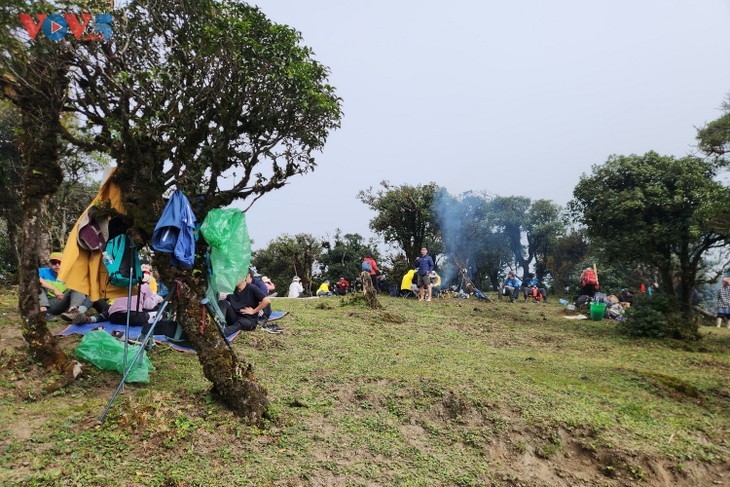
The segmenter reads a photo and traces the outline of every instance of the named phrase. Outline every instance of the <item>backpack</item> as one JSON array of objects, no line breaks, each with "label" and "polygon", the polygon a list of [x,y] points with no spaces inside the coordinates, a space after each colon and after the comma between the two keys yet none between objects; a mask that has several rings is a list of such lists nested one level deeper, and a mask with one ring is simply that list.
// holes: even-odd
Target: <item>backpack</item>
[{"label": "backpack", "polygon": [[[109,278],[109,283],[114,286],[123,287],[128,287],[130,283],[135,284],[142,278],[142,273],[140,259],[136,247],[127,234],[123,233],[109,240],[106,245],[103,255],[103,259]],[[132,275],[130,277],[130,267],[132,271]]]},{"label": "backpack", "polygon": [[365,271],[369,273],[372,272],[372,266],[370,261],[368,260],[363,260],[361,268],[362,268],[362,271]]},{"label": "backpack", "polygon": [[581,280],[581,284],[582,286],[591,285],[595,285],[598,283],[596,274],[595,273],[592,269],[586,269],[584,272],[582,282]]}]

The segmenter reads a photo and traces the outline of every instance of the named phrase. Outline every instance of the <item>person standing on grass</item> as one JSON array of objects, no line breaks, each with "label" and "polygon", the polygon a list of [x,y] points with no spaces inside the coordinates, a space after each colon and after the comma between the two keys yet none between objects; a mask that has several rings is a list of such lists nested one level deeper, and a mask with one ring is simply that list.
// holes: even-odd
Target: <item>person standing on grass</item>
[{"label": "person standing on grass", "polygon": [[363,261],[361,266],[362,270],[369,273],[373,287],[376,293],[378,292],[377,278],[377,274],[380,272],[377,266],[376,262],[372,256],[368,254],[368,255],[363,258]]},{"label": "person standing on grass", "polygon": [[717,293],[717,327],[720,328],[724,322],[729,329],[730,327],[730,277],[726,277],[722,279],[722,285]]},{"label": "person standing on grass", "polygon": [[426,301],[429,302],[432,300],[432,292],[431,273],[434,269],[434,263],[432,257],[428,253],[427,248],[423,247],[421,250],[421,256],[416,259],[417,275],[417,282],[419,289],[419,301],[424,301],[424,294],[426,297]]}]

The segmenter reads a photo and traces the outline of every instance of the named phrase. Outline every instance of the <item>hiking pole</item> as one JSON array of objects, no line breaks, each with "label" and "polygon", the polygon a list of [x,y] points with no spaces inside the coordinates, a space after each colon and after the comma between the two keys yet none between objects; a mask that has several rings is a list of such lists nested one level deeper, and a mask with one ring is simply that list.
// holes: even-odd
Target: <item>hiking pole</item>
[{"label": "hiking pole", "polygon": [[232,346],[232,345],[225,335],[224,327],[220,320],[220,318],[217,313],[209,299],[206,297],[201,300],[201,304],[203,304],[212,318],[224,341],[228,347],[235,356],[235,351]]},{"label": "hiking pole", "polygon": [[[136,247],[132,238],[128,238],[129,244],[128,248],[129,250],[130,260],[129,279],[127,300],[126,319],[125,331],[124,336],[125,340],[124,345],[123,366],[123,370],[126,370],[127,364],[128,343],[130,322],[131,306],[131,299],[135,270],[135,260],[133,257]],[[139,303],[139,293],[138,295],[138,305]],[[122,382],[122,388],[124,383]]]},{"label": "hiking pole", "polygon": [[[174,283],[173,287],[163,301],[155,317],[147,334],[139,347],[128,368],[126,366],[126,359],[122,378],[112,397],[97,422],[99,425],[103,424],[113,402],[124,386],[126,380],[140,356],[144,351],[148,342],[154,334],[154,330],[158,322],[163,315],[166,307],[169,303],[171,297],[176,289],[176,285]],[[128,337],[125,337],[125,360],[126,356],[128,343]]]}]

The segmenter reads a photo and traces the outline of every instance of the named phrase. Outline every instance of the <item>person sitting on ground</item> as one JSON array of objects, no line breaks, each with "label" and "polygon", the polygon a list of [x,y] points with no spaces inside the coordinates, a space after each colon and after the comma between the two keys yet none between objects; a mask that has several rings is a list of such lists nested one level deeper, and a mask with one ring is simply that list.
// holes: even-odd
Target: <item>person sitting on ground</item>
[{"label": "person sitting on ground", "polygon": [[386,276],[381,273],[377,276],[376,281],[377,284],[376,289],[378,292],[389,293],[388,284]]},{"label": "person sitting on ground", "polygon": [[265,284],[268,291],[268,294],[270,297],[274,297],[278,294],[275,292],[276,287],[269,277],[265,276],[264,275],[261,279],[264,283]]},{"label": "person sitting on ground", "polygon": [[333,294],[330,289],[330,282],[329,280],[325,280],[320,286],[317,290],[316,293],[317,296],[330,296]]},{"label": "person sitting on ground", "polygon": [[538,302],[542,301],[546,301],[546,290],[544,287],[540,287],[540,284],[534,273],[529,273],[527,279],[523,280],[522,289],[524,300],[528,300],[528,297],[532,297]]},{"label": "person sitting on ground", "polygon": [[722,279],[722,285],[717,293],[717,322],[716,326],[720,328],[724,322],[729,329],[730,327],[730,277],[726,277]]},{"label": "person sitting on ground", "polygon": [[501,296],[508,296],[511,303],[518,299],[521,283],[513,271],[509,271],[503,283],[501,292]]},{"label": "person sitting on ground", "polygon": [[290,298],[297,298],[302,297],[302,293],[305,291],[301,283],[301,279],[297,276],[294,276],[291,283],[289,287],[289,291],[288,296]]},{"label": "person sitting on ground", "polygon": [[71,321],[79,314],[83,315],[87,311],[91,304],[86,295],[76,291],[68,289],[64,282],[58,279],[58,274],[61,265],[63,254],[60,252],[52,252],[49,258],[49,267],[45,267],[39,268],[38,272],[41,290],[39,297],[40,312],[45,314],[46,321],[56,321],[56,317],[60,315],[65,319]]},{"label": "person sitting on ground", "polygon": [[233,293],[228,294],[226,298],[218,303],[221,310],[225,316],[226,326],[224,330],[225,335],[228,336],[240,330],[247,331],[252,331],[256,329],[257,325],[261,324],[262,330],[272,333],[281,333],[283,329],[272,323],[267,323],[261,312],[270,304],[270,300],[259,287],[251,284],[253,280],[253,274],[250,269],[245,278],[238,283]]},{"label": "person sitting on ground", "polygon": [[[268,286],[266,284],[263,279],[257,272],[252,270],[252,284],[259,288],[265,296],[269,296]],[[263,309],[262,314],[266,321],[270,318],[272,311],[271,305],[269,304]]]},{"label": "person sitting on ground", "polygon": [[430,272],[434,270],[434,261],[428,253],[427,248],[423,247],[420,251],[422,256],[416,258],[415,262],[417,270],[417,282],[419,290],[419,301],[424,301],[424,294],[426,297],[426,302],[431,301],[432,295],[432,288]]},{"label": "person sitting on ground", "polygon": [[580,294],[588,296],[592,298],[599,289],[598,278],[595,269],[588,267],[582,271],[580,278],[580,282],[581,290]]},{"label": "person sitting on ground", "polygon": [[129,300],[126,296],[114,299],[108,310],[109,317],[109,321],[114,324],[127,324],[127,313],[129,309],[129,326],[142,326],[148,323],[151,318],[150,311],[153,311],[162,302],[163,298],[153,292],[149,284],[143,281],[139,288],[138,294],[133,294]]},{"label": "person sitting on ground", "polygon": [[340,296],[345,295],[347,294],[349,286],[349,282],[343,277],[340,277],[338,281],[336,282],[335,287],[335,293]]},{"label": "person sitting on ground", "polygon": [[430,274],[431,288],[431,292],[432,296],[437,297],[440,295],[441,287],[441,282],[442,284],[441,278],[434,269]]},{"label": "person sitting on ground", "polygon": [[621,302],[623,307],[629,307],[633,302],[634,296],[634,292],[628,289],[624,289],[619,293],[618,297],[620,304]]}]

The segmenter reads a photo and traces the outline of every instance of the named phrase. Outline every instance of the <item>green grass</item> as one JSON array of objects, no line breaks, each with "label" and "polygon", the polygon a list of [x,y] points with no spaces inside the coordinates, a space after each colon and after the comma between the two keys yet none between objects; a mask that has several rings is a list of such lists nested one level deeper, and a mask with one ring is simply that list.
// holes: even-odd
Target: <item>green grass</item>
[{"label": "green grass", "polygon": [[[677,485],[707,482],[728,460],[730,331],[703,327],[703,340],[690,345],[669,341],[630,339],[616,334],[613,322],[570,321],[557,304],[488,303],[457,299],[429,302],[383,297],[384,311],[375,311],[333,297],[326,300],[274,300],[274,309],[291,311],[279,324],[287,330],[280,336],[258,331],[241,336],[233,343],[239,355],[252,364],[271,401],[270,420],[261,430],[244,424],[212,399],[195,356],[156,346],[150,357],[156,369],[149,385],[130,385],[115,403],[104,426],[94,425],[119,380],[117,374],[86,367],[86,375],[65,390],[33,401],[23,400],[33,383],[23,378],[34,373],[20,352],[6,351],[0,358],[0,483],[4,485],[148,485],[152,486],[269,485],[572,485],[578,473],[595,485],[639,481],[651,486],[653,471],[666,469]],[[0,298],[0,331],[18,326],[13,297]],[[69,336],[60,342],[71,351],[79,339]]]}]

